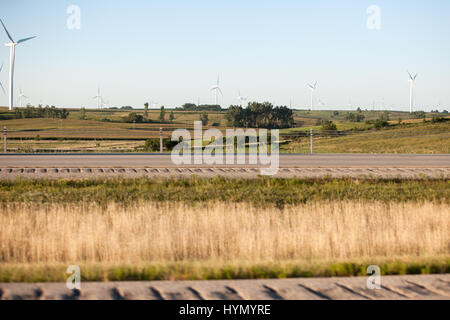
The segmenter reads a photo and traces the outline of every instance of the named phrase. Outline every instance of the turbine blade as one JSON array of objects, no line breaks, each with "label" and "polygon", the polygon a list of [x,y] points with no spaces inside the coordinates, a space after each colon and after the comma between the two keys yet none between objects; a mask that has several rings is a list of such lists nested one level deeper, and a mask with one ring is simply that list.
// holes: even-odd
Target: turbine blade
[{"label": "turbine blade", "polygon": [[220,88],[217,88],[221,95],[222,97],[223,95],[223,94]]},{"label": "turbine blade", "polygon": [[11,41],[12,42],[14,43],[14,41],[9,33],[2,20],[0,18],[0,21],[8,37]]},{"label": "turbine blade", "polygon": [[413,78],[410,72],[408,71],[407,71],[409,76],[412,81],[413,79]]},{"label": "turbine blade", "polygon": [[23,38],[25,39],[20,39],[17,43],[19,44],[32,39],[36,38],[36,36],[32,36],[34,37]]},{"label": "turbine blade", "polygon": [[6,95],[6,92],[1,82],[0,81],[0,86],[4,94]]},{"label": "turbine blade", "polygon": [[418,75],[417,73],[416,73],[413,80],[415,80]]},{"label": "turbine blade", "polygon": [[0,67],[0,73],[2,71],[3,65],[3,63]]}]

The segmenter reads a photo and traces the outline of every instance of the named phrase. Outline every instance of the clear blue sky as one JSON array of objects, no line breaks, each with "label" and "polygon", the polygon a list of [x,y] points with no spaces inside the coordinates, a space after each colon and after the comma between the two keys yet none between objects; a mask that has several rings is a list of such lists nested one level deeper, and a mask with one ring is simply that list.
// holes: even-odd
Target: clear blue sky
[{"label": "clear blue sky", "polygon": [[[140,108],[145,101],[156,101],[170,108],[189,102],[214,103],[214,96],[210,89],[220,73],[223,96],[220,102],[224,106],[237,103],[238,90],[252,101],[270,101],[278,105],[289,105],[291,99],[294,108],[305,108],[309,106],[309,90],[306,86],[307,82],[318,81],[318,96],[327,109],[345,109],[355,105],[371,108],[374,100],[377,108],[384,106],[407,111],[409,104],[409,85],[406,70],[419,73],[415,94],[417,107],[424,110],[450,108],[450,0],[421,1],[417,0],[356,1],[352,0],[279,1],[223,1],[75,0],[65,1],[43,0],[17,0],[0,2],[0,16],[15,39],[35,35],[39,37],[16,47],[16,89],[22,88],[32,104],[42,103],[68,107],[82,106],[93,107],[97,105],[93,98],[99,84],[103,97],[113,106],[131,105]],[[69,30],[66,26],[68,15],[65,10],[73,3],[81,8],[81,30]],[[381,30],[369,30],[365,24],[369,16],[365,10],[371,5],[378,5],[381,10]],[[8,77],[9,49],[1,45],[0,50],[0,62],[5,64],[0,80],[7,87]],[[7,97],[0,92],[0,105],[7,105]],[[0,41],[7,42],[6,34],[0,29]]]}]

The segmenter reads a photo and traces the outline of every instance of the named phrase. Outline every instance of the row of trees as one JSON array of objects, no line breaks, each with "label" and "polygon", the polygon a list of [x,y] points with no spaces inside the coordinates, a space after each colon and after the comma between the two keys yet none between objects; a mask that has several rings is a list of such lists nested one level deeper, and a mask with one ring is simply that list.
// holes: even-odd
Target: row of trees
[{"label": "row of trees", "polygon": [[360,122],[364,120],[365,118],[365,116],[359,113],[356,114],[352,112],[350,112],[345,115],[346,120],[353,122]]},{"label": "row of trees", "polygon": [[[144,112],[145,113],[141,114],[134,112],[129,113],[126,117],[123,117],[123,121],[129,123],[149,123],[154,122],[149,118],[148,113],[148,105],[146,102]],[[165,122],[166,120],[166,111],[163,105],[160,109],[159,122]],[[174,113],[172,110],[169,115],[169,121],[172,122],[175,118]]]},{"label": "row of trees", "polygon": [[14,112],[15,118],[54,118],[65,119],[69,116],[69,112],[66,108],[58,109],[54,106],[48,106],[42,107],[42,105],[35,107],[29,105],[25,108],[21,109],[15,109]]},{"label": "row of trees", "polygon": [[292,127],[294,123],[293,111],[285,106],[279,106],[275,107],[269,102],[260,103],[256,102],[250,102],[246,108],[234,105],[230,106],[226,114],[226,118],[229,125],[236,127],[271,128],[269,129],[285,128]]},{"label": "row of trees", "polygon": [[176,108],[179,109],[187,111],[222,111],[222,109],[220,105],[197,105],[193,103],[187,103],[183,104],[182,108]]}]

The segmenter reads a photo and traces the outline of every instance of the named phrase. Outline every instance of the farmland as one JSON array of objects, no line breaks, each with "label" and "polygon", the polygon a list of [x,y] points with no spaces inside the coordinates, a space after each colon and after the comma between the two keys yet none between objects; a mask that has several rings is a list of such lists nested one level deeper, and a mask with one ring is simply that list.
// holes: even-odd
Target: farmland
[{"label": "farmland", "polygon": [[[8,151],[26,153],[35,152],[134,152],[151,151],[144,148],[145,140],[159,138],[159,129],[163,128],[163,139],[169,139],[173,130],[179,128],[193,129],[193,121],[200,121],[201,112],[177,110],[166,110],[174,115],[173,120],[159,121],[160,110],[149,110],[147,116],[149,120],[145,123],[128,123],[123,120],[132,112],[143,114],[143,110],[85,110],[85,117],[81,120],[80,109],[72,109],[67,119],[39,118],[0,120],[0,127],[6,126],[8,130]],[[392,111],[388,113],[388,126],[376,130],[371,122],[386,116],[386,112],[376,111],[360,111],[366,121],[352,122],[347,120],[349,114],[355,114],[355,111],[294,111],[295,128],[280,129],[282,143],[280,151],[286,153],[309,153],[309,138],[304,136],[311,128],[320,133],[322,129],[320,121],[333,121],[337,130],[346,134],[338,137],[316,138],[315,152],[322,153],[450,153],[449,135],[450,131],[450,121],[436,123],[431,121],[433,117],[449,118],[444,114],[427,113],[425,119],[416,119],[408,113]],[[223,131],[228,127],[225,112],[216,112],[208,111],[208,124],[204,126],[205,129],[213,127]],[[0,112],[7,112],[0,108]]]}]

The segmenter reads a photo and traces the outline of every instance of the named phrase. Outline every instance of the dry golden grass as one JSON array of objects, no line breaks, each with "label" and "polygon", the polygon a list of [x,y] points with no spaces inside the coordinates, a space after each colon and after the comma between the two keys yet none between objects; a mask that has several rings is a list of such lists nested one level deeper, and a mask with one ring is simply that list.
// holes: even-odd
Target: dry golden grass
[{"label": "dry golden grass", "polygon": [[257,209],[248,204],[217,203],[211,202],[203,205],[191,206],[175,204],[143,202],[133,207],[124,208],[117,204],[110,204],[105,211],[94,205],[51,205],[46,207],[37,205],[6,205],[0,209],[0,264],[102,263],[127,264],[216,261],[219,267],[220,263],[253,262],[279,262],[293,260],[366,260],[372,257],[398,258],[448,255],[450,251],[450,216],[448,205],[428,202],[420,203],[393,203],[344,201],[340,202],[316,202],[286,208],[282,210],[273,208]]}]

